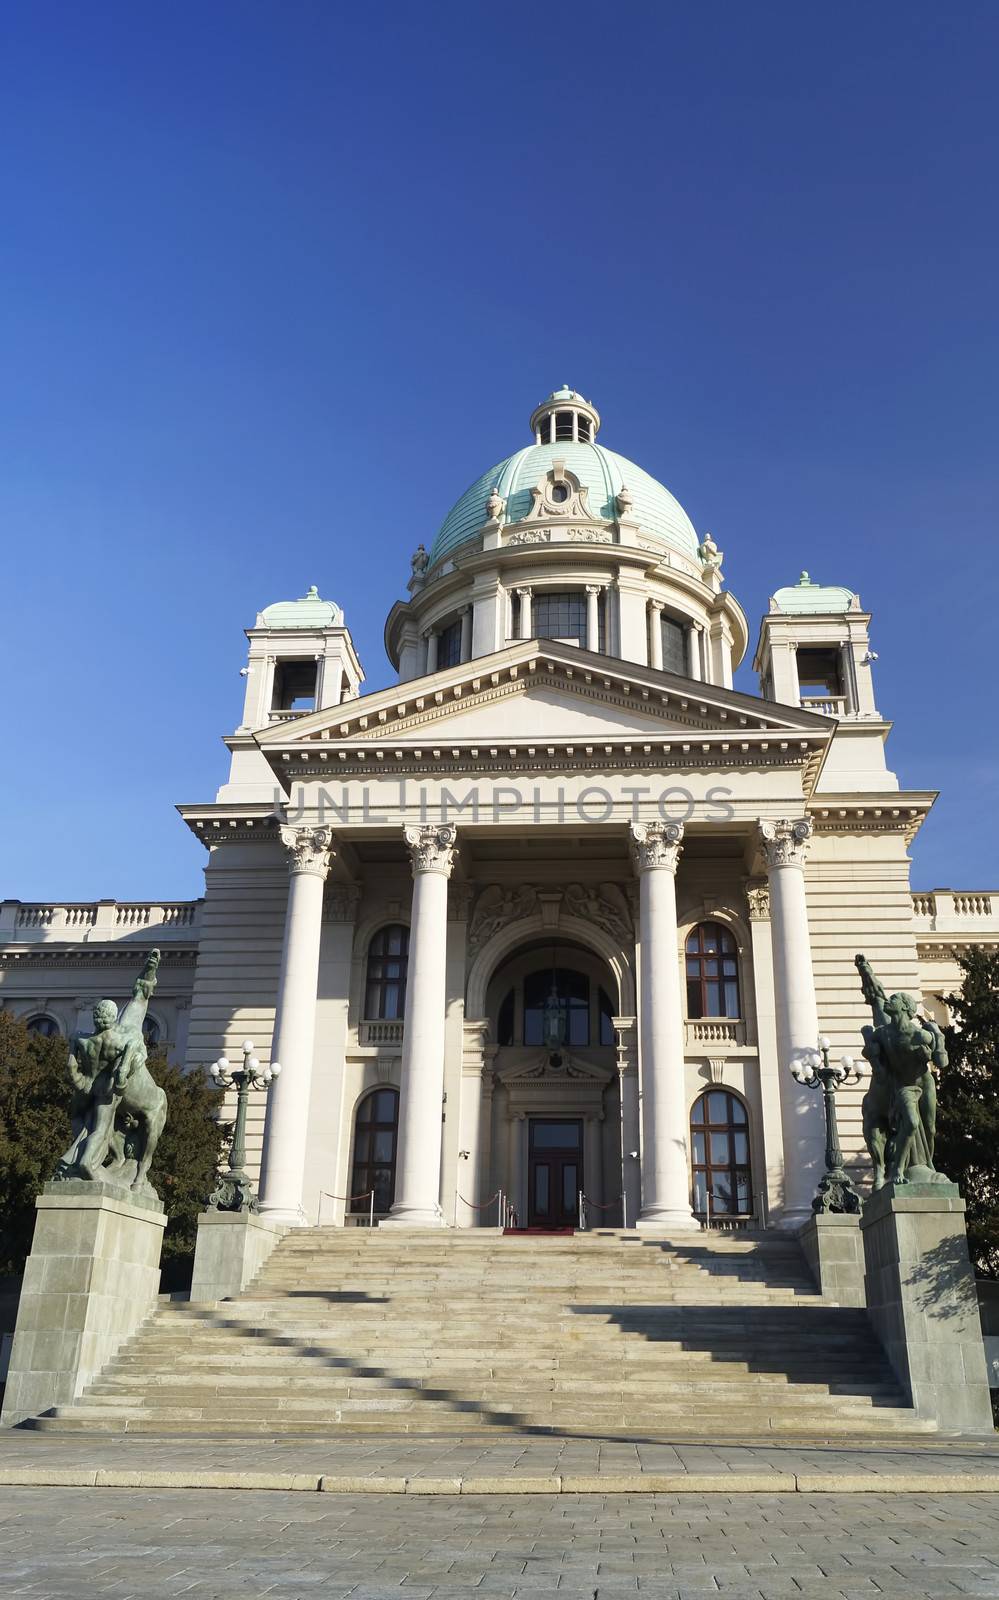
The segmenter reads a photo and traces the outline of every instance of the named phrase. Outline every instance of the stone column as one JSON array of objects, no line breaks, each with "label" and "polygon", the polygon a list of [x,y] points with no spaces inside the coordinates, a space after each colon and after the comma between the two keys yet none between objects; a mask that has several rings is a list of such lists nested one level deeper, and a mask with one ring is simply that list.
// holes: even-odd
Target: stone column
[{"label": "stone column", "polygon": [[824,1169],[824,1129],[821,1098],[793,1079],[790,1068],[805,1052],[816,1049],[819,1032],[804,879],[804,864],[813,825],[807,818],[760,823],[759,839],[766,862],[769,884],[776,1015],[777,1062],[783,1141],[784,1191],[780,1222],[784,1227],[798,1227],[811,1216],[811,1203]]},{"label": "stone column", "polygon": [[642,1209],[637,1226],[660,1229],[693,1228],[688,1160],[688,1118],[684,1078],[684,1039],[679,970],[675,878],[683,837],[683,823],[632,824],[633,855],[640,882],[640,1059],[643,1142],[642,1155]]},{"label": "stone column", "polygon": [[703,667],[702,648],[703,628],[701,624],[693,623],[688,630],[688,644],[689,672],[692,679],[699,681],[703,678]]},{"label": "stone column", "polygon": [[760,1079],[761,1147],[752,1151],[756,1215],[761,1226],[768,1226],[771,1215],[779,1213],[783,1200],[784,1173],[780,1075],[781,1069],[778,1055],[773,967],[773,944],[770,923],[771,908],[769,887],[765,879],[753,879],[746,887],[752,958],[753,994]]},{"label": "stone column", "polygon": [[650,665],[657,670],[662,670],[663,665],[662,616],[663,606],[660,602],[651,601],[649,607]]},{"label": "stone column", "polygon": [[530,639],[532,635],[532,596],[533,592],[530,587],[519,587],[516,592],[520,601],[518,636],[521,639]]},{"label": "stone column", "polygon": [[460,612],[461,627],[460,660],[463,664],[471,659],[472,629],[473,616],[471,606],[464,606]]},{"label": "stone column", "polygon": [[589,651],[596,653],[599,649],[599,599],[601,592],[601,585],[586,585],[587,605],[587,637],[586,646]]},{"label": "stone column", "polygon": [[605,1220],[603,1212],[596,1209],[604,1202],[602,1149],[603,1113],[597,1112],[586,1118],[583,1184],[586,1197],[593,1203],[594,1211],[587,1219],[588,1226],[602,1226]]},{"label": "stone column", "polygon": [[454,864],[455,825],[405,827],[403,836],[410,852],[414,882],[402,1056],[396,1198],[384,1226],[434,1227],[443,1225],[440,1200],[444,1074],[448,881]]},{"label": "stone column", "polygon": [[484,1103],[489,1073],[484,1060],[485,1044],[489,1028],[488,1020],[464,1020],[463,1028],[464,1038],[459,1113],[459,1154],[457,1166],[455,1225],[459,1227],[478,1227],[495,1220],[495,1208],[488,1217],[480,1208],[486,1197],[482,1190],[482,1164]]},{"label": "stone column", "polygon": [[524,1113],[513,1113],[509,1120],[508,1178],[508,1201],[517,1214],[517,1219],[519,1227],[526,1227],[528,1222],[528,1210],[526,1188],[526,1151],[527,1123]]},{"label": "stone column", "polygon": [[623,1221],[626,1226],[635,1227],[639,1216],[641,1205],[640,1122],[639,1081],[634,1049],[635,1019],[614,1017],[620,1101]]},{"label": "stone column", "polygon": [[430,628],[424,636],[426,641],[426,675],[433,674],[437,669],[438,645],[438,634],[436,630]]},{"label": "stone column", "polygon": [[281,827],[281,838],[289,855],[290,878],[271,1058],[279,1062],[283,1070],[269,1091],[264,1134],[260,1187],[260,1214],[291,1227],[306,1223],[302,1202],[312,1074],[324,887],[333,851],[333,837],[329,827]]}]

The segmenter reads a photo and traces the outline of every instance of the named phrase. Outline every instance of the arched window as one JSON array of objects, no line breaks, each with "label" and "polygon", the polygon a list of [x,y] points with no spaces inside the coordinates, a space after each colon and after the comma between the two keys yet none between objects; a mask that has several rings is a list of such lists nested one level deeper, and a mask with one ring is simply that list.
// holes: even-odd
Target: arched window
[{"label": "arched window", "polygon": [[153,1017],[147,1014],[143,1020],[142,1027],[143,1036],[146,1044],[151,1048],[155,1048],[161,1041],[162,1031],[160,1023]]},{"label": "arched window", "polygon": [[358,1105],[355,1121],[354,1151],[352,1171],[350,1213],[364,1216],[370,1212],[370,1191],[374,1190],[374,1211],[376,1215],[388,1213],[394,1200],[398,1127],[399,1091],[391,1087],[381,1087],[366,1095]]},{"label": "arched window", "polygon": [[720,1089],[710,1089],[699,1096],[691,1110],[691,1141],[693,1196],[693,1209],[696,1215],[709,1221],[718,1218],[753,1215],[753,1205],[748,1118],[745,1105],[734,1093]]},{"label": "arched window", "polygon": [[589,1008],[590,1000],[590,983],[585,974],[569,970],[546,968],[531,974],[524,979],[524,1021],[523,1042],[525,1046],[545,1044],[545,1013],[554,987],[558,999],[562,1028],[562,1042],[567,1046],[587,1047],[590,1042]]},{"label": "arched window", "polygon": [[52,1017],[46,1014],[35,1014],[26,1020],[25,1026],[29,1032],[37,1034],[43,1037],[55,1037],[59,1035],[61,1030],[57,1021]]},{"label": "arched window", "polygon": [[406,925],[397,924],[384,927],[373,936],[368,949],[364,1014],[365,1020],[401,1020],[404,1015],[410,930]]},{"label": "arched window", "polygon": [[731,931],[718,922],[705,922],[694,928],[687,938],[685,948],[688,1017],[692,1019],[716,1017],[737,1018],[741,1016],[737,944]]}]

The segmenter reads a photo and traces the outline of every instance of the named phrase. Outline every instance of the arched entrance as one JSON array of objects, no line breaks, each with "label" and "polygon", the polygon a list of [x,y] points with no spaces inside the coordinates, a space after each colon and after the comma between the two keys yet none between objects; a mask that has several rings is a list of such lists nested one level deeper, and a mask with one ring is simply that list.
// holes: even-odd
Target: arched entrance
[{"label": "arched entrance", "polygon": [[577,939],[535,935],[527,938],[497,964],[486,990],[486,1009],[494,1045],[491,1162],[494,1188],[503,1188],[521,1226],[555,1230],[579,1225],[579,1192],[584,1193],[589,1226],[622,1224],[620,1111],[614,1028],[618,983],[607,961]]}]

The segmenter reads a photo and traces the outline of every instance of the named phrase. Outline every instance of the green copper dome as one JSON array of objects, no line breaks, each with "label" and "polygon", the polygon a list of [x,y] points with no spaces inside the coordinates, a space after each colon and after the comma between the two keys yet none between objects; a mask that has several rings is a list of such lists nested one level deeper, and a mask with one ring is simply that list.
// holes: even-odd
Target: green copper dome
[{"label": "green copper dome", "polygon": [[808,573],[803,571],[796,584],[778,589],[772,599],[772,609],[783,613],[796,614],[825,614],[849,611],[853,607],[856,597],[853,592],[842,586],[821,585],[812,581]]},{"label": "green copper dome", "polygon": [[[555,461],[560,459],[588,492],[588,505],[593,518],[611,520],[619,516],[614,499],[624,487],[633,501],[627,515],[647,532],[660,537],[670,546],[695,559],[699,541],[688,515],[667,489],[638,465],[592,441],[558,439],[554,442],[537,442],[505,458],[479,477],[464,493],[446,517],[430,551],[431,566],[474,537],[487,519],[486,502],[495,490],[507,503],[503,523],[516,523],[525,517],[532,506],[531,490],[544,480]],[[599,415],[568,386],[553,393],[531,417],[536,436],[550,437],[559,407],[578,409],[583,420],[578,432],[597,432]]]},{"label": "green copper dome", "polygon": [[344,615],[341,607],[334,602],[321,599],[317,589],[313,584],[305,596],[299,599],[277,602],[267,607],[258,615],[256,626],[272,629],[316,630],[343,625]]}]

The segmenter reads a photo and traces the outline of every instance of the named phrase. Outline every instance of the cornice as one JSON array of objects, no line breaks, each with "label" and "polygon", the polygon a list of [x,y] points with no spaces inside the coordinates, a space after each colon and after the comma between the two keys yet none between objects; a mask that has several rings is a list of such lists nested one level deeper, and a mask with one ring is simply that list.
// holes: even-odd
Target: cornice
[{"label": "cornice", "polygon": [[218,844],[239,842],[280,843],[280,819],[275,816],[273,804],[259,804],[233,807],[209,804],[179,804],[176,809],[192,832],[209,848]]},{"label": "cornice", "polygon": [[812,799],[808,809],[816,834],[859,833],[902,833],[907,843],[911,843],[937,797],[936,791],[864,796],[862,800],[854,796],[823,795]]},{"label": "cornice", "polygon": [[[0,968],[40,964],[62,970],[85,967],[89,970],[102,970],[135,965],[138,948],[137,944],[125,944],[118,948],[103,948],[86,945],[63,947],[43,946],[6,947],[0,950]],[[198,950],[196,946],[189,949],[162,949],[160,972],[193,969],[197,962]]]}]

